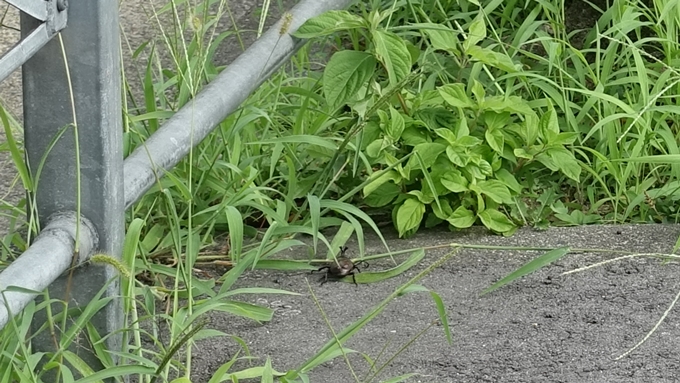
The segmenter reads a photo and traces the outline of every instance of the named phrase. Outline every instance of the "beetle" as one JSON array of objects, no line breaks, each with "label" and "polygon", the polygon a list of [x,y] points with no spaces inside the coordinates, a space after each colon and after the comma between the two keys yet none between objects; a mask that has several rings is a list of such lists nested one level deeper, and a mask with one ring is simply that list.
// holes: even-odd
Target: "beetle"
[{"label": "beetle", "polygon": [[325,270],[325,274],[320,278],[321,286],[328,281],[329,277],[334,280],[338,280],[351,275],[354,283],[357,286],[354,270],[361,272],[359,266],[364,267],[369,267],[368,263],[364,261],[357,262],[355,263],[347,257],[345,256],[345,252],[349,249],[346,247],[340,247],[340,255],[329,265],[323,266],[316,270],[317,272]]}]

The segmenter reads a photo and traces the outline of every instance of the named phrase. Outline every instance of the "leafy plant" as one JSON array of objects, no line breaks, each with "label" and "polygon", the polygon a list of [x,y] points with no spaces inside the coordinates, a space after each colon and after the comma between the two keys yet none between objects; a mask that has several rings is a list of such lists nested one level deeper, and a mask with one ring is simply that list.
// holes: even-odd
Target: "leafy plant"
[{"label": "leafy plant", "polygon": [[[334,105],[346,104],[367,121],[361,136],[361,146],[374,170],[394,165],[407,154],[412,155],[406,163],[378,176],[369,175],[370,183],[363,188],[364,202],[371,207],[392,206],[393,221],[401,236],[413,234],[425,219],[429,227],[445,221],[456,228],[468,228],[478,221],[495,232],[510,234],[517,228],[504,209],[513,207],[517,196],[522,194],[524,188],[518,180],[524,172],[534,172],[537,166],[560,172],[578,182],[581,169],[572,152],[567,148],[578,136],[571,132],[561,132],[555,110],[549,100],[545,100],[546,112],[539,117],[528,102],[521,97],[502,94],[488,96],[486,87],[474,77],[468,84],[453,82],[437,86],[435,81],[429,81],[415,89],[402,89],[395,94],[393,104],[377,110],[377,116],[364,116],[361,112],[374,101],[381,88],[392,86],[408,74],[417,57],[409,54],[409,42],[378,25],[391,14],[375,12],[368,17],[369,23],[345,11],[332,11],[309,21],[298,30],[296,36],[309,38],[323,36],[340,31],[349,31],[362,36],[366,43],[365,51],[346,50],[334,53],[323,72],[324,95],[328,103]],[[515,63],[479,45],[487,34],[483,19],[479,16],[470,25],[470,30],[462,44],[458,44],[458,32],[439,25],[417,25],[421,35],[418,43],[431,45],[438,53],[438,59],[496,67],[507,72],[518,72]],[[417,62],[424,76],[429,74],[434,66],[424,54]]]}]

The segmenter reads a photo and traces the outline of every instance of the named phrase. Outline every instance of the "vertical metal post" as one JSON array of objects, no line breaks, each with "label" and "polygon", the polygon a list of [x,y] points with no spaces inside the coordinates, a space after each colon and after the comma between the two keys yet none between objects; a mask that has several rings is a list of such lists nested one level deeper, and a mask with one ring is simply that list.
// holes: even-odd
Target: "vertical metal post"
[{"label": "vertical metal post", "polygon": [[[81,189],[76,188],[76,150],[74,130],[72,126],[68,128],[47,155],[38,183],[36,202],[40,223],[43,228],[49,217],[58,212],[75,211],[80,197],[81,215],[93,223],[99,237],[99,251],[120,258],[124,234],[124,207],[120,65],[119,40],[118,0],[68,0],[68,26],[61,32],[73,91],[73,104],[71,98],[65,60],[59,38],[55,37],[23,66],[23,81],[26,154],[34,178],[42,158],[61,129],[74,123],[72,109],[74,104],[79,137]],[[62,275],[49,289],[51,298],[63,299],[70,292],[71,305],[85,306],[104,285],[117,274],[110,266],[91,265],[73,270],[71,282],[68,275]],[[122,313],[119,299],[115,299],[91,321],[102,337],[120,330]],[[101,366],[83,336],[79,336],[79,345],[73,349],[93,368]],[[47,333],[32,343],[37,350],[54,351],[54,343]],[[25,14],[21,14],[21,34],[25,35],[38,25],[37,21]],[[121,294],[117,281],[107,289],[107,296],[117,297]],[[120,350],[120,335],[108,338],[110,349]]]}]

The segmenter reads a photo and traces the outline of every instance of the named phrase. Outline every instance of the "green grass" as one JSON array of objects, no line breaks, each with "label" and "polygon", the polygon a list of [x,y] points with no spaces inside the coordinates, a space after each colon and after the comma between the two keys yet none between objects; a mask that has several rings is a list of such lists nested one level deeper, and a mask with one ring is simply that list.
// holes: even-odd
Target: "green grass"
[{"label": "green grass", "polygon": [[[249,269],[310,270],[315,263],[335,258],[338,247],[355,237],[361,259],[373,259],[365,252],[364,239],[369,233],[382,239],[395,268],[356,276],[359,283],[373,283],[398,275],[421,260],[425,249],[414,251],[405,259],[390,251],[375,221],[387,215],[400,236],[411,236],[421,229],[441,225],[460,230],[479,224],[498,234],[510,235],[520,226],[580,225],[594,223],[677,222],[680,193],[677,102],[679,87],[677,2],[657,1],[652,9],[644,2],[617,1],[594,17],[595,25],[582,32],[569,29],[565,2],[529,1],[459,1],[373,1],[357,3],[349,12],[330,12],[303,26],[295,35],[310,41],[178,165],[127,212],[128,224],[122,264],[104,255],[94,259],[120,269],[125,316],[124,349],[118,356],[133,366],[116,368],[99,335],[85,320],[105,301],[95,299],[69,327],[69,334],[87,335],[108,371],[93,374],[68,348],[43,355],[31,351],[27,330],[34,313],[47,307],[43,304],[32,304],[0,334],[0,382],[40,381],[47,368],[59,368],[61,379],[69,382],[74,373],[89,376],[84,382],[130,373],[147,382],[181,376],[191,379],[192,341],[210,336],[230,336],[208,328],[203,318],[207,312],[220,311],[262,322],[272,319],[273,310],[233,299],[233,294],[291,293],[258,288],[232,289],[239,277]],[[234,17],[227,1],[193,2],[172,1],[162,8],[145,7],[159,38],[139,46],[130,46],[123,29],[123,48],[137,69],[125,72],[124,133],[126,155],[139,146],[222,70],[213,62],[220,42],[262,32],[266,15],[278,6],[265,1],[258,31],[218,30],[216,20]],[[277,376],[285,382],[301,382],[316,365],[343,356],[353,371],[343,344],[399,294],[425,289],[408,281],[357,322],[336,333],[320,351],[297,369],[279,373],[270,359],[238,372],[233,366],[251,357],[246,340],[231,336],[242,349],[214,373],[214,380],[256,377],[267,383]],[[18,223],[2,240],[1,267],[22,251],[37,229],[36,214],[29,214],[29,236]],[[31,192],[36,186],[24,163],[21,143],[10,139],[1,147],[10,153],[18,171],[17,181]],[[487,289],[493,290],[568,253],[558,249],[530,263]],[[229,263],[233,268],[218,278],[198,278],[191,272],[198,263],[217,260]],[[376,357],[366,378],[354,374],[356,382],[372,382],[403,348],[381,365]],[[304,262],[281,259],[276,254],[295,245],[310,257]],[[26,212],[24,201],[18,206],[2,204],[3,213],[14,221]],[[228,255],[208,257],[200,251],[216,243],[227,243]],[[3,112],[0,116],[7,136],[21,128]],[[429,292],[438,308],[440,321],[447,321],[443,304],[436,292]],[[146,349],[142,337],[153,340],[154,349]],[[35,367],[38,360],[55,362],[43,368]],[[55,314],[49,324],[67,320]],[[161,299],[167,312],[156,311]],[[159,322],[169,329],[162,337]],[[145,274],[151,284],[136,279]],[[322,316],[324,303],[316,301]],[[67,346],[73,338],[59,340]]]}]

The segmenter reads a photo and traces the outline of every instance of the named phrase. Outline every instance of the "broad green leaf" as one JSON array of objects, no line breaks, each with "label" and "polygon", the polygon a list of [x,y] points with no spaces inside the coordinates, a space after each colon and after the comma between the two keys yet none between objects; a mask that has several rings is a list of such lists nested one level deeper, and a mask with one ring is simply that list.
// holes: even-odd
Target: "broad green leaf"
[{"label": "broad green leaf", "polygon": [[489,229],[498,233],[503,233],[508,232],[516,228],[514,224],[502,213],[497,210],[493,209],[486,209],[478,214],[479,217],[483,224]]},{"label": "broad green leaf", "polygon": [[484,124],[486,125],[487,129],[502,129],[510,124],[512,120],[510,112],[505,112],[485,111],[483,115]]},{"label": "broad green leaf", "polygon": [[486,28],[484,20],[484,13],[480,11],[470,25],[468,35],[466,39],[463,44],[463,50],[467,53],[471,47],[475,46],[486,37]]},{"label": "broad green leaf", "polygon": [[570,178],[579,183],[581,168],[579,162],[575,159],[573,154],[568,150],[562,147],[556,148],[550,148],[547,152],[550,157],[558,167],[560,171]]},{"label": "broad green leaf", "polygon": [[497,153],[502,154],[503,152],[505,142],[505,138],[502,132],[498,129],[487,129],[485,132],[485,138],[490,147]]},{"label": "broad green leaf", "polygon": [[336,107],[345,103],[349,100],[356,96],[357,92],[368,83],[375,71],[375,59],[370,53],[348,50],[337,52],[332,56],[325,69],[323,75],[323,92],[327,101],[331,106]]},{"label": "broad green leaf", "polygon": [[468,136],[470,133],[468,125],[467,118],[463,117],[462,117],[457,122],[455,131],[456,137],[461,137]]},{"label": "broad green leaf", "polygon": [[473,162],[477,165],[479,169],[483,176],[484,177],[479,177],[477,178],[484,179],[492,175],[493,174],[493,170],[491,164],[489,164],[486,160],[482,159],[476,160],[476,158]]},{"label": "broad green leaf", "polygon": [[[545,139],[556,136],[560,131],[559,122],[558,124],[557,114],[552,104],[548,98],[548,110],[541,117],[539,121],[539,127],[541,135]],[[546,142],[549,144],[554,144],[551,142]],[[554,133],[551,136],[550,132]]]},{"label": "broad green leaf", "polygon": [[441,177],[440,181],[444,187],[451,191],[456,193],[460,193],[468,191],[468,180],[457,171],[453,170],[446,173]]},{"label": "broad green leaf", "polygon": [[450,224],[457,228],[467,228],[472,226],[475,222],[476,218],[473,212],[462,206],[459,206],[453,213],[451,217],[447,219]]},{"label": "broad green leaf", "polygon": [[533,112],[525,115],[525,121],[520,125],[522,129],[523,135],[527,145],[533,145],[536,141],[539,134],[539,119],[537,115]]},{"label": "broad green leaf", "polygon": [[394,108],[390,106],[389,108],[390,112],[390,123],[387,128],[387,134],[392,140],[397,141],[400,139],[402,134],[404,130],[405,124],[403,116]]},{"label": "broad green leaf", "polygon": [[456,143],[457,138],[455,134],[449,129],[445,128],[439,128],[435,130],[436,134],[445,140],[446,140],[449,145],[455,145]]},{"label": "broad green leaf", "polygon": [[480,109],[489,109],[498,112],[509,112],[524,115],[535,115],[531,107],[527,103],[527,102],[520,97],[516,96],[491,96],[486,98],[480,106]]},{"label": "broad green leaf", "polygon": [[439,87],[438,90],[442,98],[450,105],[455,107],[464,108],[471,108],[475,107],[475,103],[467,96],[465,89],[465,85],[460,83],[455,83],[453,84],[449,84]]},{"label": "broad green leaf", "polygon": [[427,205],[431,204],[434,200],[434,196],[430,194],[426,195],[422,191],[418,190],[412,190],[407,193],[408,195],[412,195],[416,197],[419,201],[426,205]]},{"label": "broad green leaf", "polygon": [[400,237],[410,230],[413,229],[418,228],[421,222],[425,212],[425,205],[416,199],[412,198],[407,198],[397,211],[396,224]]},{"label": "broad green leaf", "polygon": [[[414,152],[414,157],[417,158],[419,164],[422,171],[422,175],[424,179],[424,183],[421,179],[422,191],[423,196],[424,197],[420,198],[421,202],[432,199],[436,202],[435,205],[440,205],[439,195],[437,187],[434,182],[433,178],[431,174],[427,169],[431,166],[425,165],[422,158],[418,152]],[[421,192],[414,189],[412,192]],[[427,203],[431,205],[431,201]]]},{"label": "broad green leaf", "polygon": [[459,167],[464,167],[468,164],[469,160],[469,157],[461,155],[461,153],[453,147],[450,146],[446,148],[446,153],[449,160],[455,165]]},{"label": "broad green leaf", "polygon": [[[412,150],[419,155],[421,159],[423,164],[427,168],[421,170],[425,170],[433,165],[440,154],[446,150],[446,146],[440,143],[424,143],[416,145]],[[409,167],[412,169],[420,169],[421,167],[419,162],[413,158],[409,160],[409,164],[414,163]]]},{"label": "broad green leaf", "polygon": [[419,144],[429,142],[429,136],[423,128],[411,126],[406,128],[402,134],[402,142],[407,145],[411,146],[415,146]]},{"label": "broad green leaf", "polygon": [[308,20],[292,35],[299,38],[310,38],[328,35],[339,31],[355,29],[368,27],[367,22],[361,17],[354,15],[347,11],[343,10],[332,10],[312,18]]},{"label": "broad green leaf", "polygon": [[375,158],[379,158],[382,151],[384,147],[384,143],[387,139],[376,139],[366,146],[366,154],[370,157]]},{"label": "broad green leaf", "polygon": [[501,181],[509,188],[516,193],[519,194],[521,193],[523,188],[518,182],[514,176],[508,170],[504,169],[499,169],[495,174],[496,178]]},{"label": "broad green leaf", "polygon": [[374,207],[381,207],[385,206],[394,200],[401,192],[400,187],[393,183],[389,182],[381,185],[372,193],[364,198],[364,202],[369,206]]},{"label": "broad green leaf", "polygon": [[459,40],[456,32],[442,24],[429,24],[429,27],[424,25],[420,26],[421,30],[426,33],[429,38],[431,44],[434,49],[439,50],[447,51],[454,54],[458,53]]},{"label": "broad green leaf", "polygon": [[579,137],[579,133],[573,132],[562,132],[552,137],[548,143],[554,145],[570,145]]},{"label": "broad green leaf", "polygon": [[401,182],[401,177],[397,171],[391,170],[377,177],[372,181],[365,186],[363,190],[364,197],[369,196],[382,185],[387,182],[390,181],[397,183]]},{"label": "broad green leaf", "polygon": [[464,147],[468,148],[470,147],[474,147],[478,145],[482,142],[479,138],[472,136],[466,135],[468,136],[462,136],[457,139],[455,144]]},{"label": "broad green leaf", "polygon": [[398,36],[392,32],[381,30],[374,30],[372,33],[377,58],[384,66],[388,74],[388,77],[391,85],[395,86],[403,79],[407,77],[411,70],[411,56],[404,41]]},{"label": "broad green leaf", "polygon": [[438,207],[436,204],[432,206],[433,213],[434,213],[436,217],[442,220],[445,220],[449,218],[453,213],[453,211],[447,199],[442,199],[440,200],[440,204]]},{"label": "broad green leaf", "polygon": [[515,148],[513,151],[513,153],[516,157],[531,160],[535,157],[534,156],[526,151],[524,148]]},{"label": "broad green leaf", "polygon": [[473,59],[488,65],[502,70],[509,73],[514,73],[518,72],[517,66],[510,57],[506,55],[487,48],[483,48],[478,46],[473,46],[466,50],[466,53]]},{"label": "broad green leaf", "polygon": [[487,180],[478,182],[477,185],[480,189],[481,193],[489,197],[496,202],[500,204],[504,203],[508,204],[512,203],[512,198],[510,192],[503,182],[496,180]]},{"label": "broad green leaf", "polygon": [[472,83],[471,91],[475,98],[478,104],[480,104],[484,101],[486,94],[484,87],[481,82],[473,78]]},{"label": "broad green leaf", "polygon": [[534,259],[495,283],[483,291],[482,291],[481,295],[483,295],[493,291],[521,277],[529,274],[544,266],[545,266],[553,262],[567,254],[571,250],[567,247],[564,247],[552,250],[545,254],[539,257]]}]

